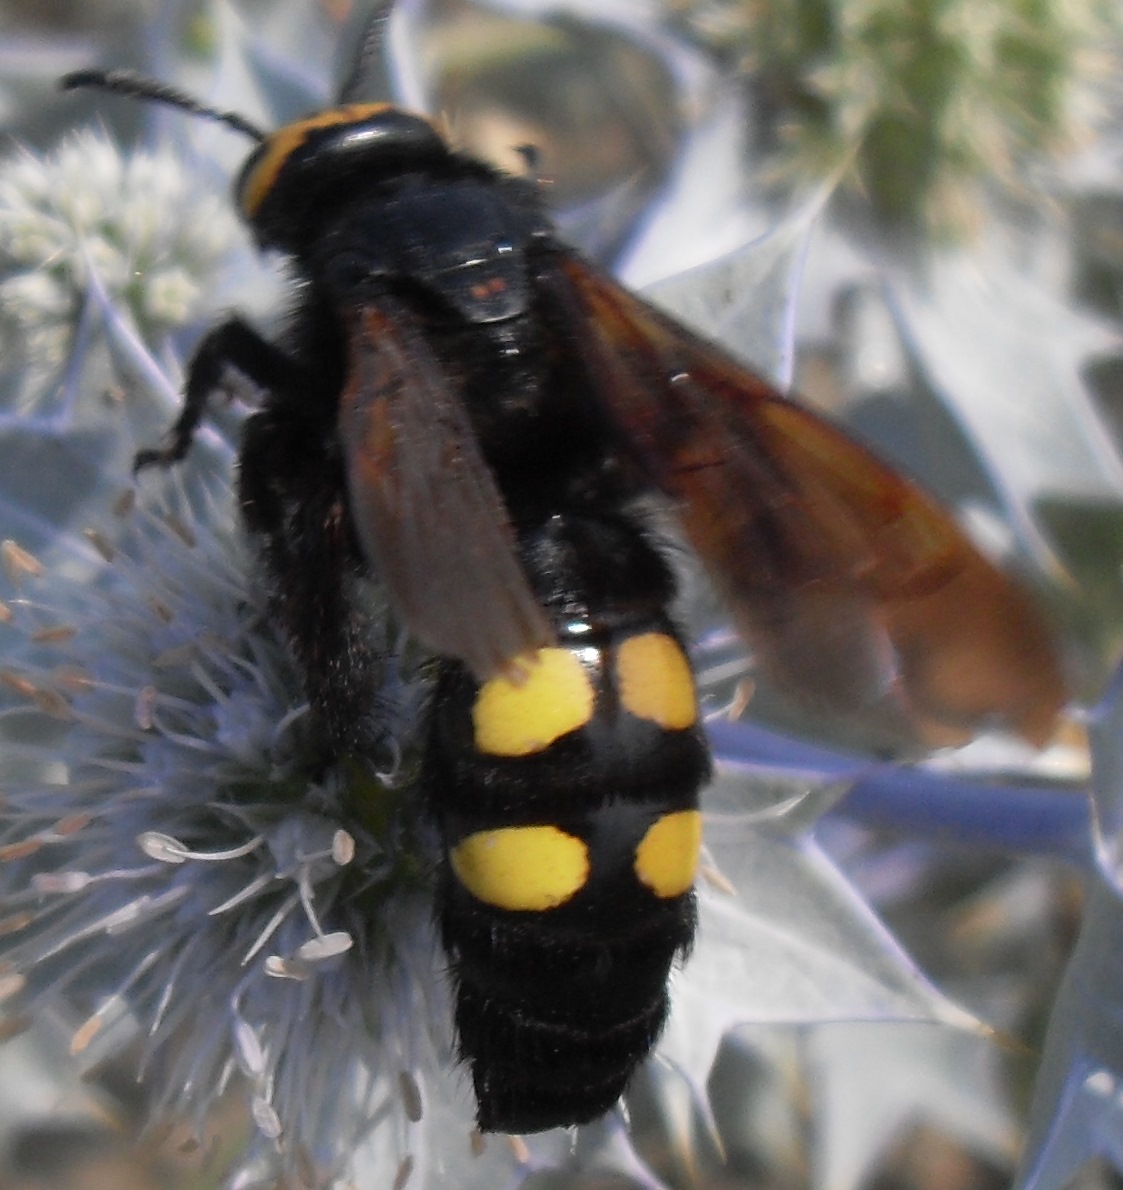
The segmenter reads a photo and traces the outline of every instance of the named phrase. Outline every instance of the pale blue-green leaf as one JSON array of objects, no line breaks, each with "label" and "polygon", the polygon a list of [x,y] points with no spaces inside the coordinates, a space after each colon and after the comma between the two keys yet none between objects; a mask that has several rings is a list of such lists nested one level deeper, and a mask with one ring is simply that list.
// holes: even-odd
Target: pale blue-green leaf
[{"label": "pale blue-green leaf", "polygon": [[930,1024],[827,1024],[811,1031],[807,1043],[810,1090],[815,1121],[812,1161],[816,1190],[853,1190],[868,1183],[868,1177],[910,1126],[929,1125],[960,1143],[966,1149],[1003,1167],[1012,1163],[1019,1135],[1017,1119],[1010,1106],[1001,1071],[999,1045],[994,1039]]},{"label": "pale blue-green leaf", "polygon": [[1019,1178],[1024,1190],[1058,1190],[1087,1159],[1103,1155],[1123,1171],[1123,865],[1123,672],[1119,670],[1100,704],[1088,716],[1093,761],[1092,790],[1097,866],[1092,875],[1079,938],[1054,1005],[1034,1097],[1026,1152]]},{"label": "pale blue-green leaf", "polygon": [[801,771],[794,762],[790,767],[770,766],[765,763],[743,763],[726,759],[718,752],[715,773],[704,794],[708,839],[719,834],[728,820],[736,831],[774,829],[791,838],[812,827],[819,818],[842,800],[861,771],[860,762],[855,762],[852,773],[844,776],[824,776],[821,771]]},{"label": "pale blue-green leaf", "polygon": [[1018,537],[1037,557],[1051,561],[1051,552],[1037,523],[1036,508],[1044,499],[1120,503],[1123,499],[1123,464],[1095,408],[1079,370],[1089,357],[1120,349],[1119,335],[1067,304],[1025,270],[1019,270],[999,252],[980,249],[970,256],[945,254],[935,261],[925,279],[900,269],[889,280],[904,337],[913,350],[927,380],[970,441]]},{"label": "pale blue-green leaf", "polygon": [[256,22],[246,43],[247,60],[260,81],[267,98],[281,118],[290,119],[329,107],[335,100],[334,66],[338,50],[339,29],[324,5],[309,4],[304,0],[271,0],[268,22]]},{"label": "pale blue-green leaf", "polygon": [[782,389],[790,385],[793,363],[794,311],[804,257],[815,220],[821,208],[825,190],[792,212],[784,221],[718,258],[645,286],[644,295],[706,338],[713,339]]},{"label": "pale blue-green leaf", "polygon": [[1123,672],[1121,668],[1100,703],[1087,715],[1092,754],[1092,803],[1097,867],[1093,869],[1079,938],[1054,1005],[1032,1105],[1028,1140],[1018,1183],[1027,1190],[1058,1190],[1087,1159],[1103,1155],[1123,1170],[1123,880]]},{"label": "pale blue-green leaf", "polygon": [[664,1182],[659,1179],[639,1154],[634,1146],[627,1122],[621,1109],[616,1108],[601,1119],[578,1130],[572,1157],[567,1170],[587,1180],[590,1185],[601,1185],[606,1180],[635,1187],[639,1190],[666,1190]]},{"label": "pale blue-green leaf", "polygon": [[774,830],[761,830],[753,815],[743,824],[724,814],[716,828],[707,832],[708,851],[734,892],[719,890],[703,879],[699,896],[699,940],[685,970],[674,980],[672,1012],[662,1051],[696,1080],[704,1080],[724,1032],[741,1024],[900,1020],[934,1021],[974,1030],[980,1027],[973,1016],[945,998],[920,972],[858,894],[810,837],[790,838]]},{"label": "pale blue-green leaf", "polygon": [[706,1087],[724,1151],[733,1156],[747,1154],[770,1170],[792,1172],[796,1184],[806,1181],[807,1159],[807,1114],[804,1039],[806,1031],[800,1027],[781,1028],[768,1025],[740,1028],[724,1041]]},{"label": "pale blue-green leaf", "polygon": [[1015,1185],[1021,1190],[1062,1190],[1085,1161],[1102,1156],[1123,1172],[1123,903],[1111,885],[1097,879],[1088,893],[1080,935],[1052,1011],[1031,1110],[1028,1139]]},{"label": "pale blue-green leaf", "polygon": [[617,269],[626,285],[643,290],[663,280],[733,252],[765,233],[772,221],[767,214],[748,205],[743,164],[746,132],[743,108],[736,93],[717,85],[698,99],[700,116],[689,126],[668,183],[648,213]]},{"label": "pale blue-green leaf", "polygon": [[231,107],[269,131],[281,124],[332,103],[327,80],[334,49],[323,20],[310,20],[309,5],[279,4],[271,6],[268,27],[269,42],[264,41],[261,28],[251,28],[229,4],[217,6],[219,54],[210,85],[226,107]]},{"label": "pale blue-green leaf", "polygon": [[741,169],[745,134],[744,113],[731,95],[718,94],[708,114],[691,129],[670,182],[620,266],[621,279],[707,338],[715,340],[778,384],[790,381],[793,295],[810,227],[821,203],[807,202],[776,227],[771,216],[746,202],[744,174]]},{"label": "pale blue-green leaf", "polygon": [[1091,796],[1096,857],[1102,879],[1115,887],[1117,894],[1123,897],[1123,667],[1120,667],[1100,702],[1087,716],[1092,758]]},{"label": "pale blue-green leaf", "polygon": [[[651,1154],[660,1177],[674,1186],[695,1184],[710,1185],[719,1182],[727,1162],[727,1154],[714,1110],[717,1098],[711,1099],[712,1082],[695,1080],[660,1052],[638,1070],[630,1083],[625,1101],[631,1136],[643,1155]],[[744,1099],[738,1095],[735,1110],[744,1109]]]}]

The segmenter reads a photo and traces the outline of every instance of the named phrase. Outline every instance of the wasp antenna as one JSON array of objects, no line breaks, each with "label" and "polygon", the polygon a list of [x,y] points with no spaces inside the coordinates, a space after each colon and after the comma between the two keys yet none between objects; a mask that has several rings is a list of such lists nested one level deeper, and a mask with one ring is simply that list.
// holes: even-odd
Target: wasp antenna
[{"label": "wasp antenna", "polygon": [[390,63],[389,45],[391,16],[397,0],[377,0],[373,7],[363,14],[360,23],[352,22],[352,43],[359,47],[351,59],[345,78],[338,92],[340,102],[368,101],[390,99],[394,93],[393,74]]},{"label": "wasp antenna", "polygon": [[191,96],[171,86],[127,70],[106,71],[90,69],[65,74],[59,81],[60,90],[71,90],[84,88],[99,89],[177,107],[194,114],[222,123],[258,142],[266,140],[266,133],[237,113],[207,107]]}]

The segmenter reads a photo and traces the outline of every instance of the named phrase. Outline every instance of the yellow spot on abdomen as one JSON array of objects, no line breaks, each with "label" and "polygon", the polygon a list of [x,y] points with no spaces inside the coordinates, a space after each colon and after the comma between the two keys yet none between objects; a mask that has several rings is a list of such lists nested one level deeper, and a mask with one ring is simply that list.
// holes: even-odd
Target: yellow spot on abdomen
[{"label": "yellow spot on abdomen", "polygon": [[689,663],[678,643],[666,634],[653,632],[630,637],[619,646],[616,662],[620,701],[632,715],[651,721],[667,730],[684,729],[694,724],[697,714],[694,680]]},{"label": "yellow spot on abdomen", "polygon": [[702,829],[701,814],[696,810],[685,810],[664,815],[650,826],[636,851],[635,870],[637,878],[659,898],[677,897],[687,892],[693,885],[700,852]]},{"label": "yellow spot on abdomen", "polygon": [[478,900],[501,909],[513,911],[542,911],[554,908],[568,900],[586,883],[589,870],[587,848],[583,841],[551,825],[513,827],[482,831],[469,835],[450,850],[450,861],[454,872],[462,885]]},{"label": "yellow spot on abdomen", "polygon": [[541,752],[562,736],[586,724],[594,713],[595,692],[589,675],[580,659],[568,649],[552,647],[538,650],[517,679],[502,676],[491,679],[481,687],[472,710],[476,747],[481,753],[510,757],[525,756]]}]

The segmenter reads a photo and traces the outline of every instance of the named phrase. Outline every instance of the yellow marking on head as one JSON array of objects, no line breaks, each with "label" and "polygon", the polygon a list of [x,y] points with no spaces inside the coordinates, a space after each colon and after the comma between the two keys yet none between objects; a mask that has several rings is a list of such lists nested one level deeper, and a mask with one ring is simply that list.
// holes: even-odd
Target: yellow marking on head
[{"label": "yellow marking on head", "polygon": [[459,881],[476,899],[498,908],[513,911],[544,911],[560,906],[582,888],[588,878],[589,862],[586,843],[555,826],[543,825],[504,828],[477,832],[466,837],[450,850],[450,863]]},{"label": "yellow marking on head", "polygon": [[619,646],[616,663],[620,699],[623,706],[634,716],[652,721],[667,730],[684,729],[693,725],[698,716],[693,675],[688,661],[678,643],[665,633],[651,632],[630,637]]},{"label": "yellow marking on head", "polygon": [[267,137],[259,150],[260,159],[242,185],[238,198],[244,217],[252,220],[290,155],[303,144],[310,132],[342,124],[359,123],[391,105],[384,103],[350,104],[332,108],[284,126]]},{"label": "yellow marking on head", "polygon": [[647,831],[636,851],[634,867],[638,880],[660,898],[673,898],[685,893],[693,886],[699,858],[702,832],[701,813],[696,810],[685,810],[662,815]]},{"label": "yellow marking on head", "polygon": [[500,756],[526,756],[543,751],[560,737],[586,724],[594,713],[595,693],[591,679],[580,659],[569,649],[548,646],[527,657],[517,676],[501,675],[486,682],[481,688],[472,709],[476,748],[482,753]]}]

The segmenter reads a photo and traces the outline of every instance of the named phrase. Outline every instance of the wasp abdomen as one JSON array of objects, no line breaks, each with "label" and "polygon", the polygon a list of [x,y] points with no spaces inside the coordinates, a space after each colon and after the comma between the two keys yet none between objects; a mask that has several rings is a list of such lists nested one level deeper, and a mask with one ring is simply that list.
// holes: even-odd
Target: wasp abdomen
[{"label": "wasp abdomen", "polygon": [[[695,917],[692,889],[702,835],[697,791],[709,772],[708,754],[698,726],[693,677],[676,629],[651,596],[632,600],[635,566],[664,567],[638,528],[626,551],[601,558],[594,607],[586,602],[590,586],[564,566],[565,549],[544,551],[563,572],[534,578],[568,590],[555,643],[521,659],[511,672],[479,685],[461,665],[446,665],[435,702],[428,782],[445,849],[437,915],[457,986],[456,1022],[462,1053],[472,1067],[481,1129],[526,1132],[593,1119],[611,1107],[662,1029],[667,1010],[666,981],[671,964],[691,946]],[[588,546],[589,521],[568,528]],[[596,536],[607,542],[620,530],[620,522]]]}]

